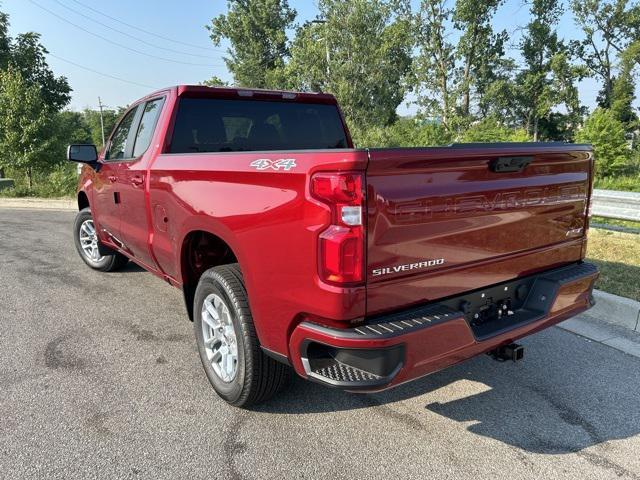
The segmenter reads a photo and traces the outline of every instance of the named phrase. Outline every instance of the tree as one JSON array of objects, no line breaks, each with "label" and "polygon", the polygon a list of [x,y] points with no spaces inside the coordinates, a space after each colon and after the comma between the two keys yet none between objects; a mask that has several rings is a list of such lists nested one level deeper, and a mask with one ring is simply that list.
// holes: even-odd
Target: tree
[{"label": "tree", "polygon": [[11,46],[10,64],[21,73],[22,77],[28,84],[37,86],[41,90],[45,107],[53,112],[58,112],[69,103],[71,89],[66,78],[62,76],[56,77],[48,65],[45,57],[48,52],[44,46],[39,42],[40,34],[29,32],[17,36]]},{"label": "tree", "polygon": [[239,86],[257,88],[269,88],[278,87],[278,78],[288,54],[286,30],[291,27],[297,12],[289,7],[287,0],[228,0],[228,12],[213,19],[208,27],[212,41],[217,47],[223,39],[229,39],[229,58],[225,58],[225,63],[233,75],[235,84]]},{"label": "tree", "polygon": [[476,0],[457,0],[453,16],[454,27],[462,32],[456,48],[456,55],[462,62],[462,66],[458,70],[458,89],[461,94],[460,114],[465,117],[470,115],[471,93],[474,88],[480,93],[484,93],[487,84],[496,78],[493,72],[500,60],[504,55],[504,43],[507,36],[506,31],[494,36],[491,21],[498,7],[504,0],[486,0],[480,2]]},{"label": "tree", "polygon": [[8,65],[11,54],[11,39],[8,33],[9,22],[9,18],[6,13],[0,12],[0,70],[4,70]]},{"label": "tree", "polygon": [[[550,114],[552,107],[563,102],[558,84],[554,84],[554,73],[562,72],[565,76],[571,71],[568,61],[566,46],[559,40],[556,28],[557,23],[562,13],[562,7],[558,0],[533,0],[530,8],[531,20],[527,26],[521,44],[521,52],[525,64],[524,68],[516,77],[516,82],[518,86],[518,101],[526,130],[530,133],[536,142],[539,138],[539,128],[540,120]],[[565,83],[572,80],[568,77],[560,80]]]},{"label": "tree", "polygon": [[455,46],[448,41],[446,24],[450,19],[452,12],[448,9],[446,0],[421,0],[420,9],[416,17],[416,34],[418,46],[418,53],[415,63],[415,76],[418,99],[418,103],[428,117],[440,118],[445,127],[449,128],[454,111],[455,104],[452,83],[454,77],[455,59]]},{"label": "tree", "polygon": [[634,39],[638,39],[640,22],[640,5],[624,0],[572,0],[571,5],[576,23],[583,31],[585,38],[581,41],[572,41],[572,47],[592,74],[599,78],[603,84],[598,100],[600,107],[608,108],[612,107],[616,67],[616,57],[624,52]]},{"label": "tree", "polygon": [[54,119],[38,87],[34,85],[30,85],[18,70],[10,68],[0,73],[0,140],[0,166],[7,167],[25,174],[29,188],[33,188],[33,175],[35,170],[44,171],[50,170],[56,164],[56,157],[50,155],[56,145],[57,137],[51,133],[55,132]]},{"label": "tree", "polygon": [[67,111],[60,112],[56,117],[55,122],[58,128],[59,137],[65,140],[65,143],[70,144],[88,144],[93,143],[91,130],[85,120],[84,114],[80,112],[65,110]]},{"label": "tree", "polygon": [[217,87],[224,86],[222,87],[228,86],[228,83],[224,81],[215,75],[210,78],[202,82],[202,86],[203,85],[211,87]]},{"label": "tree", "polygon": [[620,61],[617,78],[616,76],[613,80],[611,95],[610,107],[616,118],[625,125],[627,132],[634,132],[638,127],[638,116],[634,107],[636,79],[634,70],[640,62],[640,38],[627,46],[626,50],[619,55]]},{"label": "tree", "polygon": [[615,118],[614,112],[598,107],[586,121],[583,128],[577,133],[576,138],[577,142],[590,143],[593,145],[596,162],[596,167],[597,175],[604,176],[609,176],[624,171],[629,165],[629,160],[631,155],[631,151],[625,137],[625,130],[623,124]]},{"label": "tree", "polygon": [[[416,19],[418,54],[415,63],[418,103],[422,108],[422,113],[428,117],[441,119],[445,126],[457,134],[466,128],[478,118],[483,118],[493,113],[493,102],[498,99],[506,101],[496,110],[513,108],[505,103],[511,102],[512,92],[505,96],[506,91],[511,89],[513,61],[504,57],[504,47],[509,35],[504,31],[494,34],[491,22],[503,0],[488,0],[481,2],[473,0],[456,0],[453,11],[448,8],[449,3],[445,0],[422,0]],[[449,39],[459,37],[457,43],[451,43]]]},{"label": "tree", "polygon": [[291,58],[286,70],[289,88],[317,91],[326,91],[335,94],[349,122],[359,128],[388,125],[397,119],[396,110],[408,90],[407,76],[411,65],[411,21],[409,0],[320,0],[318,5],[322,22],[307,22],[297,30],[291,49]]}]

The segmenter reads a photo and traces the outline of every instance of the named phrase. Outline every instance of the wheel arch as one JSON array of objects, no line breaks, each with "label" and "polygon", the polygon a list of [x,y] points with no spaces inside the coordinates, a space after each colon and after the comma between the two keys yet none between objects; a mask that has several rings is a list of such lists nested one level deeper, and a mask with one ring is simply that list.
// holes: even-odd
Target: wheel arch
[{"label": "wheel arch", "polygon": [[194,229],[185,234],[180,245],[179,256],[179,269],[182,281],[182,287],[185,304],[190,320],[194,320],[193,304],[196,287],[203,272],[217,266],[235,263],[241,263],[234,248],[221,236],[204,229]]},{"label": "wheel arch", "polygon": [[89,200],[87,195],[83,190],[79,191],[77,195],[77,199],[78,209],[79,211],[84,209],[90,207],[90,205]]}]

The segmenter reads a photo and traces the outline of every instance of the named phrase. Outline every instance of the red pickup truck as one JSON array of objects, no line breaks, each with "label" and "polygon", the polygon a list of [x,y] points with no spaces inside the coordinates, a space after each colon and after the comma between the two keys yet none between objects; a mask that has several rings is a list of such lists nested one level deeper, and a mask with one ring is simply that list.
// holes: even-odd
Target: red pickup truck
[{"label": "red pickup truck", "polygon": [[487,351],[501,360],[522,358],[522,348],[512,342],[590,308],[597,269],[584,261],[593,175],[593,155],[590,146],[554,143],[464,144],[438,148],[355,149],[336,100],[332,95],[191,86],[180,86],[158,91],[134,103],[118,123],[100,156],[93,145],[70,145],[67,159],[85,164],[79,182],[75,242],[81,258],[95,270],[113,271],[131,260],[182,290],[205,372],[217,394],[233,405],[246,406],[269,398],[284,385],[292,369],[306,379],[351,391],[378,391],[407,382]]}]

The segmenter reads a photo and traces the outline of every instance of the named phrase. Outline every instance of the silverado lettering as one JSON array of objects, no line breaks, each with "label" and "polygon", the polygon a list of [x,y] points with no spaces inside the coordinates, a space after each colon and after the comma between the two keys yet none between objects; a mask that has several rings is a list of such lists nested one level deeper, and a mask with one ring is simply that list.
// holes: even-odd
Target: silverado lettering
[{"label": "silverado lettering", "polygon": [[438,259],[425,261],[409,264],[373,269],[371,274],[374,276],[378,276],[393,273],[397,273],[405,271],[409,271],[417,269],[421,269],[444,264],[446,260],[442,259]]},{"label": "silverado lettering", "polygon": [[[84,164],[78,185],[74,243],[82,260],[93,269],[113,272],[131,261],[181,290],[204,371],[216,393],[232,405],[244,407],[266,400],[281,389],[292,372],[324,385],[362,392],[385,390],[488,351],[498,358],[522,359],[522,348],[512,342],[590,308],[597,269],[584,261],[593,169],[593,153],[589,145],[542,143],[463,145],[433,148],[355,149],[335,98],[331,95],[197,86],[177,86],[159,90],[133,103],[121,117],[99,155],[94,145],[71,145],[67,159]],[[509,160],[505,168],[496,168],[496,159]],[[116,300],[136,304],[137,298],[121,298]]]}]

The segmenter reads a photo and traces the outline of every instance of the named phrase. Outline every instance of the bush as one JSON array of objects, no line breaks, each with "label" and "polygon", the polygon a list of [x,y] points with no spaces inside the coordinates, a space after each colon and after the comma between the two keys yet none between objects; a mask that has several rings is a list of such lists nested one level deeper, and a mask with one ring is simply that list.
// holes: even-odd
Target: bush
[{"label": "bush", "polygon": [[5,189],[0,191],[0,196],[11,197],[34,197],[53,198],[74,196],[78,180],[76,165],[68,162],[56,167],[48,174],[36,174],[33,179],[34,183],[32,188],[29,188],[26,179],[22,176],[16,176],[14,187]]},{"label": "bush", "polygon": [[593,145],[596,162],[596,177],[605,177],[627,173],[632,170],[631,156],[632,152],[626,139],[624,125],[616,119],[614,114],[609,110],[598,108],[593,113],[585,122],[584,126],[576,135],[576,142],[589,143]]},{"label": "bush", "polygon": [[352,129],[352,135],[356,146],[361,148],[368,147],[374,148],[379,147],[409,147],[432,146],[440,146],[449,144],[452,140],[452,136],[442,124],[423,122],[417,119],[407,118],[401,118],[393,124],[385,127],[375,127],[365,130]]},{"label": "bush", "polygon": [[640,173],[635,175],[631,175],[612,177],[595,177],[594,188],[601,189],[628,191],[640,192]]},{"label": "bush", "polygon": [[460,137],[461,141],[466,143],[475,142],[527,142],[533,140],[524,129],[512,129],[505,126],[494,117],[488,117],[471,125]]}]

